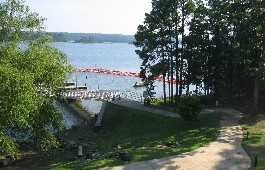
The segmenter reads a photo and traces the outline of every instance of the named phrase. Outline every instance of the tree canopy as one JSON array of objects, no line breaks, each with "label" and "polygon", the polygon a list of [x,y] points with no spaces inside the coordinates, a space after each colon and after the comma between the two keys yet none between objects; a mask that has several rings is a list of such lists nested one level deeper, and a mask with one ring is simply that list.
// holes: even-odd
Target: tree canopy
[{"label": "tree canopy", "polygon": [[76,43],[101,43],[103,42],[98,41],[94,38],[90,36],[86,37],[82,37],[78,40],[74,42]]},{"label": "tree canopy", "polygon": [[55,96],[51,95],[59,87],[63,85],[66,77],[72,70],[67,61],[67,56],[58,50],[48,45],[49,40],[49,36],[42,36],[38,39],[32,40],[29,36],[33,35],[33,32],[40,31],[44,29],[43,21],[46,20],[35,13],[30,11],[28,6],[19,0],[8,0],[0,3],[0,93],[0,153],[7,155],[11,155],[15,154],[18,148],[16,143],[19,135],[27,135],[30,131],[30,136],[41,150],[46,150],[57,145],[56,139],[51,132],[55,130],[59,130],[63,127],[62,120],[62,114],[56,107],[55,102]]},{"label": "tree canopy", "polygon": [[[178,100],[183,93],[183,89],[186,88],[186,94],[190,92],[189,85],[196,85],[194,93],[203,95],[214,100],[226,101],[234,97],[251,96],[253,103],[257,104],[259,98],[260,86],[264,81],[264,67],[265,63],[264,52],[264,37],[265,7],[262,0],[230,0],[226,1],[212,0],[205,1],[199,0],[153,0],[152,5],[153,9],[145,18],[144,24],[139,25],[134,44],[141,49],[135,51],[143,61],[141,66],[143,74],[163,77],[164,87],[164,99],[169,97],[169,103],[164,103],[173,105],[173,99]],[[172,78],[175,77],[177,81],[173,91],[173,87]]]}]

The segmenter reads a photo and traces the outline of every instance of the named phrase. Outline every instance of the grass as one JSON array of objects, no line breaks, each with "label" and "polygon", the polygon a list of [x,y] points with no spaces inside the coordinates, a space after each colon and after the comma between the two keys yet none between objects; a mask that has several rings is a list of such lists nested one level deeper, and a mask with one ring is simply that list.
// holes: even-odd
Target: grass
[{"label": "grass", "polygon": [[[76,128],[66,130],[57,135],[67,140],[82,140],[82,142],[89,143],[89,146],[83,148],[83,153],[84,155],[90,151],[93,150],[105,155],[105,158],[97,160],[75,160],[77,150],[67,151],[60,150],[62,151],[55,150],[50,152],[50,156],[35,156],[35,161],[38,163],[31,163],[16,165],[21,169],[58,169],[62,170],[77,169],[93,169],[102,167],[120,165],[128,163],[143,161],[152,159],[165,157],[190,151],[203,146],[215,140],[219,134],[219,125],[220,115],[217,113],[206,115],[202,115],[200,121],[188,124],[181,119],[162,116],[147,112],[132,109],[108,103],[104,113],[101,131],[95,133],[94,129],[93,122]],[[130,162],[123,162],[112,155],[115,154],[120,150],[125,150],[132,158]],[[164,145],[169,142],[179,142],[182,146],[178,148],[162,148],[158,146]],[[118,145],[120,148],[116,149]]]},{"label": "grass", "polygon": [[[176,108],[168,106],[164,106],[164,99],[161,98],[157,98],[151,101],[151,105],[148,105],[148,107],[149,107],[162,110],[172,112],[176,112]],[[169,101],[167,98],[167,105]]]},{"label": "grass", "polygon": [[[245,135],[248,131],[249,133],[249,137],[248,139],[244,139],[242,145],[244,149],[248,154],[251,159],[252,163],[252,168],[250,169],[264,169],[265,165],[265,116],[263,115],[259,115],[252,117],[250,115],[246,115],[242,121],[242,124]],[[254,167],[255,157],[257,157],[257,167]]]}]

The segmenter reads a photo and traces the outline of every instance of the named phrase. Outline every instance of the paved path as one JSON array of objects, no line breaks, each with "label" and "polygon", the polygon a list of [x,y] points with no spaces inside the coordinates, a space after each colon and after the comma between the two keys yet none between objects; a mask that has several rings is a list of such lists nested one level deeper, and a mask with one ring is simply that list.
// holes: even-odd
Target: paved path
[{"label": "paved path", "polygon": [[127,107],[140,110],[146,111],[158,114],[167,116],[172,117],[181,117],[175,113],[161,110],[152,108],[151,107],[147,107],[142,104],[144,103],[140,103],[140,102],[127,99],[122,98],[118,100],[111,101],[112,103]]},{"label": "paved path", "polygon": [[[166,116],[173,117],[181,117],[178,114],[171,112],[157,109],[149,107],[142,105],[144,104],[137,101],[135,101],[128,99],[120,98],[122,99],[111,101],[111,103],[112,103],[127,107],[131,108],[145,111],[154,113]],[[215,111],[211,109],[205,109],[201,112],[204,114],[205,113],[209,113]]]},{"label": "paved path", "polygon": [[[242,113],[229,109],[215,109],[213,110],[204,110],[204,112],[210,112],[215,110],[223,112],[223,115],[220,121],[221,128],[220,135],[217,140],[211,143],[207,146],[202,147],[194,151],[193,151],[178,155],[164,158],[147,161],[136,163],[129,164],[121,166],[103,168],[102,170],[172,170],[176,169],[191,170],[195,169],[198,170],[241,170],[248,169],[251,165],[251,160],[243,149],[241,143],[243,138],[243,134],[242,129],[239,124],[239,120],[242,118]],[[131,103],[116,103],[126,106],[137,106],[138,109],[143,107],[138,104],[133,102]],[[165,114],[168,115],[168,113]]]}]

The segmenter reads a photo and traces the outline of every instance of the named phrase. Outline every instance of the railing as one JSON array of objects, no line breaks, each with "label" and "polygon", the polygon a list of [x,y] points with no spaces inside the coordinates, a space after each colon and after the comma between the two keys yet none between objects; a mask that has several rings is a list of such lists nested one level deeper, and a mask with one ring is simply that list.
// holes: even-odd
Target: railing
[{"label": "railing", "polygon": [[141,94],[135,92],[127,91],[122,91],[120,94],[122,95],[119,97],[132,100],[140,102],[143,102],[143,98]]},{"label": "railing", "polygon": [[90,100],[88,99],[103,100],[111,100],[120,98],[120,96],[121,96],[119,91],[115,91],[99,90],[84,91],[82,90],[72,90],[74,91],[70,91],[62,92],[62,96],[69,98],[80,99],[85,99]]},{"label": "railing", "polygon": [[88,100],[92,99],[97,100],[116,100],[122,98],[140,102],[143,102],[143,95],[135,92],[127,91],[122,91],[104,90],[89,90],[91,91],[83,90],[69,90],[71,91],[66,91],[61,93],[61,96],[68,97],[66,98],[80,99],[84,99]]}]

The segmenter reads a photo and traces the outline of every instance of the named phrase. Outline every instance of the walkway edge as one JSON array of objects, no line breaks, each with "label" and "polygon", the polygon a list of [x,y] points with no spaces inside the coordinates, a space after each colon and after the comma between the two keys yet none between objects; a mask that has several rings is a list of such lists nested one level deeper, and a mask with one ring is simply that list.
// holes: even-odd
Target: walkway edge
[{"label": "walkway edge", "polygon": [[210,169],[220,169],[239,170],[243,170],[247,169],[251,167],[251,161],[249,157],[242,147],[241,145],[243,138],[243,132],[241,126],[239,125],[239,121],[242,117],[243,114],[237,111],[231,109],[227,109],[217,108],[218,109],[213,109],[203,110],[207,113],[217,111],[223,113],[222,117],[220,121],[220,135],[217,140],[213,142],[206,146],[196,149],[196,150],[178,155],[157,159],[135,163],[119,166],[102,168],[102,170],[131,170],[135,169],[144,170],[157,170],[182,169],[184,170],[189,169]]}]

